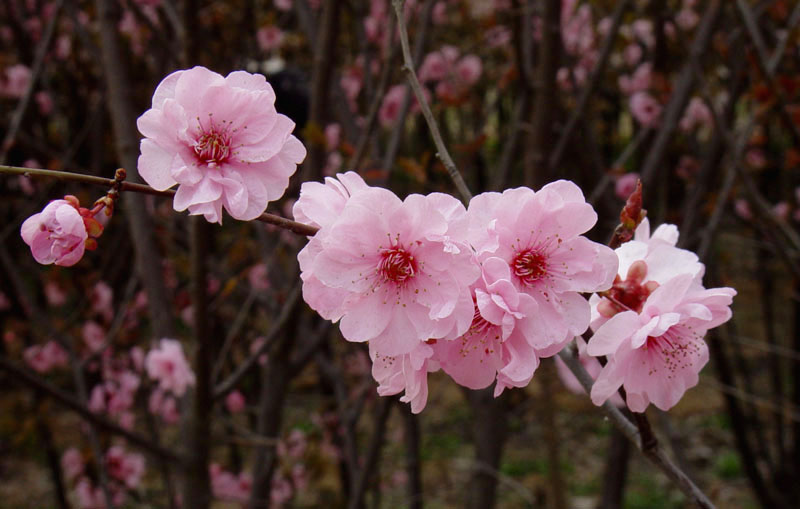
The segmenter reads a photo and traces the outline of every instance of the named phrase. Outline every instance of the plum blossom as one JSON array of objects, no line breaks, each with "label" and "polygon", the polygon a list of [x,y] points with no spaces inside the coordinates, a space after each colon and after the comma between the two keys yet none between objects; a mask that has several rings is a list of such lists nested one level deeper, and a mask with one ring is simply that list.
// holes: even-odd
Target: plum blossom
[{"label": "plum blossom", "polygon": [[242,412],[246,406],[246,402],[244,397],[240,391],[234,390],[227,395],[225,399],[225,405],[229,412],[233,414]]},{"label": "plum blossom", "polygon": [[27,348],[23,353],[23,357],[27,364],[34,370],[40,373],[46,373],[55,368],[67,367],[68,361],[68,356],[66,352],[59,344],[54,341],[50,341],[43,345],[34,345]]},{"label": "plum blossom", "polygon": [[[466,234],[466,212],[461,204],[452,197],[436,193],[427,196],[411,195],[402,201],[390,191],[379,188],[368,188],[351,194],[333,223],[327,222],[299,256],[304,283],[315,277],[315,285],[303,284],[304,299],[325,318],[340,322],[340,329],[347,340],[357,342],[370,341],[370,347],[384,356],[396,356],[410,353],[421,341],[467,332],[473,313],[469,285],[480,275],[477,266],[472,263],[468,246],[464,242]],[[304,202],[302,194],[296,207]]]},{"label": "plum blossom", "polygon": [[518,292],[531,296],[536,304],[537,312],[526,315],[531,321],[531,333],[525,337],[540,357],[548,357],[556,354],[573,337],[581,334],[588,328],[590,319],[590,305],[580,293],[601,291],[609,288],[617,271],[617,258],[612,249],[589,240],[581,235],[595,225],[597,214],[585,200],[580,189],[572,182],[561,180],[547,185],[537,192],[527,188],[510,189],[502,193],[484,193],[473,198],[469,205],[470,227],[470,242],[480,256],[494,256],[505,262],[511,269],[511,281]]},{"label": "plum blossom", "polygon": [[692,130],[694,127],[698,126],[702,127],[711,125],[712,121],[712,114],[709,108],[701,98],[697,97],[693,97],[690,101],[679,124],[681,130],[685,132]]},{"label": "plum blossom", "polygon": [[259,29],[256,35],[257,41],[260,49],[265,52],[269,52],[280,47],[284,39],[284,34],[279,28],[272,25],[268,25]]},{"label": "plum blossom", "polygon": [[148,352],[145,361],[145,367],[151,379],[158,380],[160,389],[170,391],[177,396],[182,396],[189,385],[194,385],[195,377],[184,354],[181,343],[173,339],[164,338],[160,340],[159,347]]},{"label": "plum blossom", "polygon": [[533,317],[538,310],[535,299],[515,286],[511,269],[505,261],[497,257],[488,257],[481,263],[482,277],[473,285],[475,306],[473,319],[469,331],[452,341],[438,341],[434,346],[443,370],[459,384],[472,389],[487,388],[496,378],[495,396],[499,396],[507,387],[524,387],[529,383],[539,363],[535,348],[538,340]]},{"label": "plum blossom", "polygon": [[294,122],[274,109],[275,94],[263,76],[236,70],[225,77],[202,67],[180,70],[166,77],[155,90],[151,108],[138,119],[137,126],[145,137],[142,141],[138,166],[140,174],[154,188],[164,190],[179,184],[172,206],[178,211],[188,210],[191,215],[203,214],[209,222],[222,222],[222,207],[235,219],[251,220],[263,213],[269,201],[274,201],[283,194],[296,167],[305,157],[306,151],[302,143],[293,136]]},{"label": "plum blossom", "polygon": [[111,477],[123,483],[127,488],[132,489],[136,488],[141,481],[145,467],[145,459],[141,454],[135,453],[126,453],[123,447],[116,445],[110,448],[106,453],[106,467],[110,476]]},{"label": "plum blossom", "polygon": [[386,356],[379,353],[370,345],[370,356],[373,362],[372,369],[372,376],[378,383],[378,395],[383,396],[394,395],[404,391],[404,395],[400,398],[401,402],[410,403],[412,413],[420,413],[426,405],[428,396],[427,373],[439,370],[439,363],[433,359],[435,351],[429,344],[420,343],[409,353],[397,356]]},{"label": "plum blossom", "polygon": [[4,96],[11,98],[21,98],[29,86],[31,77],[31,69],[22,64],[16,64],[5,69],[4,74],[0,80],[0,97]]},{"label": "plum blossom", "polygon": [[86,242],[89,237],[84,220],[74,203],[63,199],[51,201],[40,213],[35,214],[24,221],[21,227],[21,235],[24,242],[30,246],[33,257],[40,264],[54,264],[62,266],[71,266],[76,264],[82,257],[86,248]]},{"label": "plum blossom", "polygon": [[617,178],[615,184],[615,195],[622,200],[627,200],[630,195],[636,190],[637,183],[639,180],[639,174],[634,172],[627,173]]},{"label": "plum blossom", "polygon": [[60,462],[65,478],[68,482],[74,480],[82,474],[84,470],[84,464],[83,457],[79,450],[73,447],[72,447],[63,452]]},{"label": "plum blossom", "polygon": [[727,321],[731,317],[730,305],[736,292],[733,288],[703,288],[702,281],[704,267],[695,254],[676,247],[679,231],[672,225],[662,225],[650,237],[649,224],[645,219],[637,229],[634,239],[616,249],[620,260],[619,271],[612,288],[602,296],[592,296],[593,311],[592,328],[596,331],[587,346],[587,354],[594,356],[607,356],[608,361],[599,374],[591,392],[592,401],[599,405],[616,393],[621,386],[625,387],[628,407],[634,412],[644,412],[651,402],[663,411],[676,405],[687,389],[697,385],[699,372],[708,360],[708,348],[703,338],[708,330]]},{"label": "plum blossom", "polygon": [[647,92],[635,92],[630,99],[630,106],[631,112],[635,119],[645,127],[653,127],[657,125],[661,115],[662,107],[660,103]]}]

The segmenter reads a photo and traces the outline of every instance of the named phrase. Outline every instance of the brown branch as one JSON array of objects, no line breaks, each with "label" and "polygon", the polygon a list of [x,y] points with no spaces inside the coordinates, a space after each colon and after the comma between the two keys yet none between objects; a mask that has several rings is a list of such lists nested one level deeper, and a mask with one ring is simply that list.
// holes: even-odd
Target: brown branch
[{"label": "brown branch", "polygon": [[409,46],[408,36],[403,13],[404,0],[392,0],[393,5],[397,19],[397,24],[404,61],[403,69],[406,73],[409,82],[424,116],[437,150],[437,157],[441,160],[454,184],[464,203],[468,204],[472,196],[443,142],[439,128],[434,118],[414,68],[414,63]]},{"label": "brown branch", "polygon": [[[637,446],[644,456],[663,472],[700,508],[711,508],[716,507],[680,468],[676,465],[657,447],[645,450],[643,447],[640,432],[616,407],[609,402],[605,402],[601,407],[614,426],[618,428],[625,436]],[[589,394],[595,382],[569,348],[565,348],[558,355]]]},{"label": "brown branch", "polygon": [[[44,177],[65,181],[69,181],[105,187],[112,187],[116,180],[76,173],[52,170],[36,169],[0,165],[0,174],[5,174]],[[291,220],[269,213],[264,213],[255,220],[283,228],[299,235],[312,236],[317,232],[318,228]],[[125,191],[167,197],[174,196],[175,190],[171,189],[159,191],[146,185],[125,181],[119,187],[120,191]]]}]

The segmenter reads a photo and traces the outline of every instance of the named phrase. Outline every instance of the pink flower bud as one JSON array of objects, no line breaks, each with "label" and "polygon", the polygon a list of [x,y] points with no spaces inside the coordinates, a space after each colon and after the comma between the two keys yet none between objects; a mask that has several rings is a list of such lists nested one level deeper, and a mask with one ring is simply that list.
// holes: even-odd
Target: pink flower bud
[{"label": "pink flower bud", "polygon": [[85,242],[89,237],[82,217],[75,206],[65,199],[51,201],[41,213],[37,213],[25,220],[21,228],[21,235],[26,244],[30,246],[33,256],[38,263],[65,266],[75,265],[82,257],[85,249]]}]

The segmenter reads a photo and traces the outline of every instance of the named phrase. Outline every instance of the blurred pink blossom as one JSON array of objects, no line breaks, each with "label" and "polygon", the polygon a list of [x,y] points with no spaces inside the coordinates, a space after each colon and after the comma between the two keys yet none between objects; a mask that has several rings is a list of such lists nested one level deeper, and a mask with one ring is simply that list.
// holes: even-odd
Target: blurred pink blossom
[{"label": "blurred pink blossom", "polygon": [[183,396],[188,386],[194,385],[195,377],[184,354],[181,343],[173,339],[164,338],[160,340],[159,347],[148,352],[145,361],[145,366],[149,376],[159,382],[159,387],[166,391],[170,391],[177,396]]},{"label": "blurred pink blossom", "polygon": [[244,410],[246,406],[246,402],[244,397],[240,391],[234,390],[227,395],[225,399],[225,404],[228,411],[233,414],[239,413]]},{"label": "blurred pink blossom", "polygon": [[621,175],[617,178],[615,184],[615,195],[622,200],[627,200],[635,190],[639,179],[639,174],[634,172]]},{"label": "blurred pink blossom", "polygon": [[49,341],[42,346],[38,345],[31,346],[25,349],[23,356],[26,362],[31,368],[40,373],[46,373],[55,368],[60,368],[68,366],[68,356],[65,350],[59,344],[54,341]]},{"label": "blurred pink blossom", "polygon": [[263,27],[258,30],[256,36],[259,47],[263,52],[269,52],[280,47],[284,39],[284,33],[277,27],[273,25],[269,25]]},{"label": "blurred pink blossom", "polygon": [[29,68],[22,64],[17,64],[6,68],[2,77],[0,77],[0,96],[12,98],[21,98],[25,93],[30,83],[31,77],[31,72]]},{"label": "blurred pink blossom", "polygon": [[630,106],[631,112],[634,118],[645,127],[655,127],[659,121],[662,109],[661,104],[647,92],[635,92],[630,99]]}]

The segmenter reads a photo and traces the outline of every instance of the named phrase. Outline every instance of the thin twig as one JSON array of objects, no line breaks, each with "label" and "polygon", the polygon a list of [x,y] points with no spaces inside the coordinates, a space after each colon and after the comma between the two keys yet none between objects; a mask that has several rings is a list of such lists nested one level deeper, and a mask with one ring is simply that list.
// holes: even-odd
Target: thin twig
[{"label": "thin twig", "polygon": [[[646,451],[642,446],[639,430],[613,405],[607,401],[601,407],[615,426],[643,452],[644,456],[661,470],[697,505],[702,508],[711,508],[716,507],[681,469],[677,466],[657,447]],[[559,357],[576,377],[587,392],[590,394],[594,381],[577,358],[571,353],[570,349],[564,349],[559,353]]]},{"label": "thin twig", "polygon": [[[0,165],[0,174],[4,174],[45,177],[65,181],[69,181],[106,187],[111,187],[115,181],[111,179],[76,173],[52,170],[38,169]],[[317,232],[318,228],[291,220],[269,213],[264,213],[255,220],[283,228],[299,235],[312,236]],[[126,181],[121,184],[119,190],[159,196],[169,197],[174,195],[176,191],[171,189],[160,191],[146,185]]]},{"label": "thin twig", "polygon": [[397,26],[400,38],[404,62],[403,70],[406,72],[409,82],[424,116],[437,150],[437,157],[441,160],[454,184],[464,203],[468,204],[472,196],[443,142],[440,132],[415,71],[408,40],[408,36],[403,13],[404,0],[393,0],[393,5],[397,19]]}]

